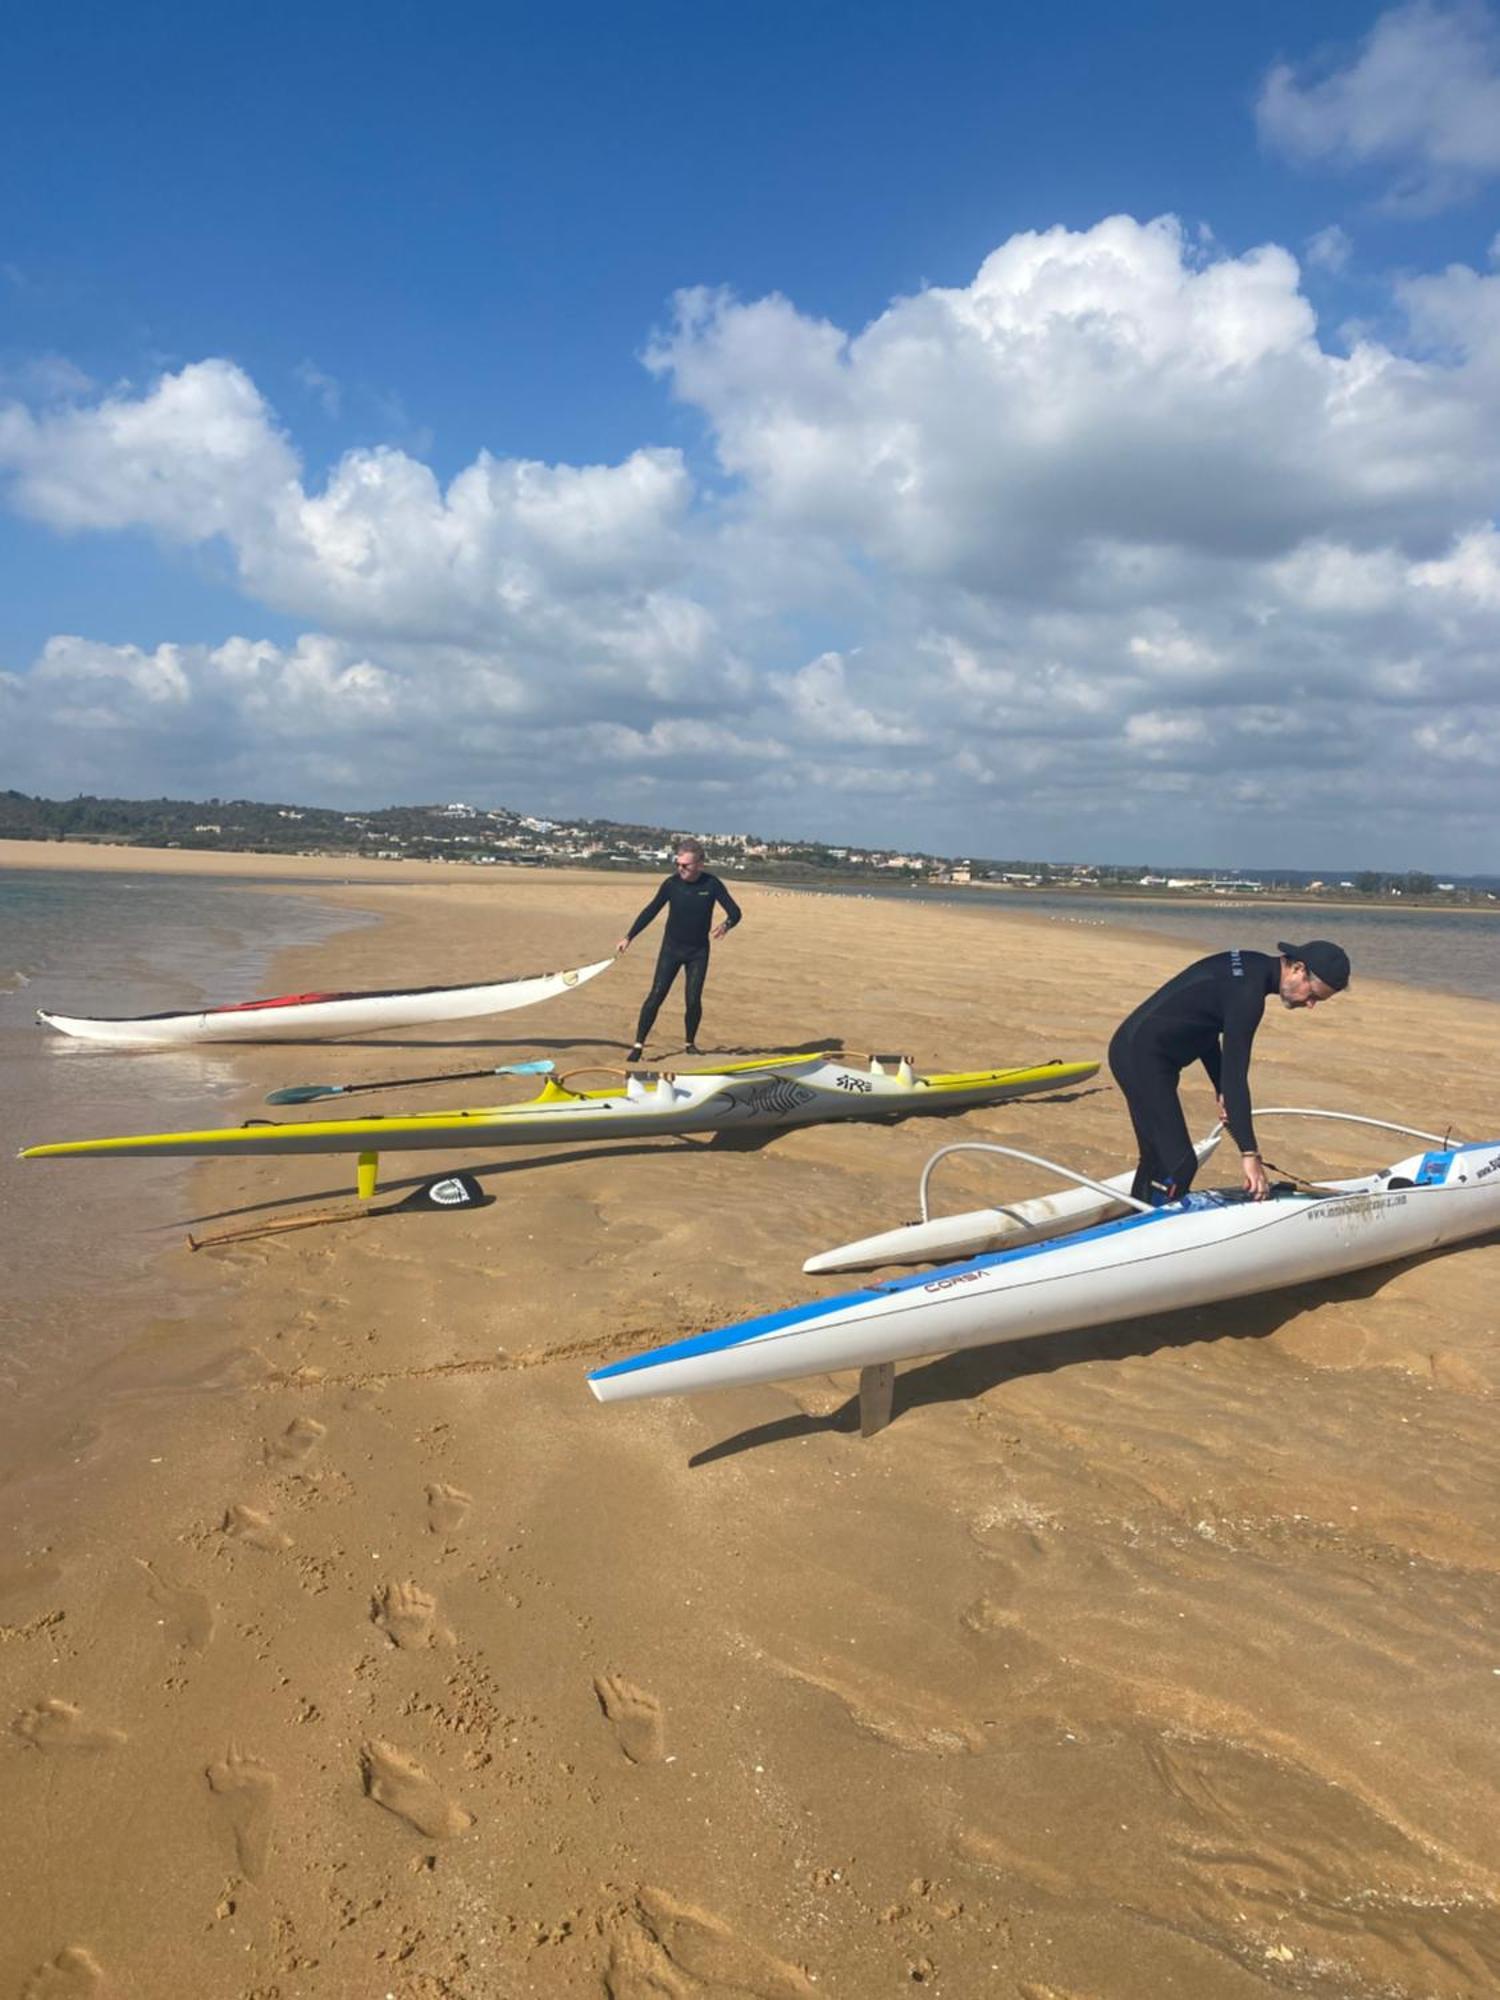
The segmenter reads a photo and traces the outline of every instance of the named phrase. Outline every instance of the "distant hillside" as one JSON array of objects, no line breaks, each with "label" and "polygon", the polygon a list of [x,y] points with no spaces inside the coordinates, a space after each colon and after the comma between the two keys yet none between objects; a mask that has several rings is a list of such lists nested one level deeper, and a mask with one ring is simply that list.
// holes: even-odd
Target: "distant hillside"
[{"label": "distant hillside", "polygon": [[[579,866],[640,869],[664,866],[683,830],[591,819],[568,821],[457,802],[351,811],[244,800],[140,800],[83,796],[57,802],[12,791],[0,792],[0,838],[268,854],[360,855],[389,860],[446,860],[474,865]],[[1231,889],[1447,902],[1490,901],[1500,878],[1464,877],[1441,882],[1423,871],[1242,870],[1229,882],[1221,872],[1183,866],[945,857],[923,853],[768,838],[744,833],[700,832],[718,869],[790,881],[850,879],[895,884],[922,882],[1001,884],[1019,891],[1063,889],[1140,893],[1222,894]]]}]

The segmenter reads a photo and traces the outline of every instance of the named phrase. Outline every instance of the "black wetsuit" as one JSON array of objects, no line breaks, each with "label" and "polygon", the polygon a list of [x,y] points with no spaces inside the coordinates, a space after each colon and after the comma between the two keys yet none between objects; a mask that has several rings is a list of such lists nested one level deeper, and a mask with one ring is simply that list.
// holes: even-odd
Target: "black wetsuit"
[{"label": "black wetsuit", "polygon": [[1196,961],[1140,1004],[1118,1028],[1109,1046],[1109,1065],[1127,1101],[1141,1155],[1132,1190],[1137,1199],[1157,1204],[1183,1195],[1191,1184],[1198,1165],[1177,1093],[1181,1071],[1200,1060],[1225,1107],[1227,1127],[1243,1153],[1256,1152],[1248,1074],[1252,1043],[1269,996],[1279,990],[1281,958],[1256,951],[1234,949]]},{"label": "black wetsuit", "polygon": [[626,936],[631,940],[644,930],[664,906],[668,915],[651,987],[640,1010],[635,1039],[642,1046],[679,971],[684,972],[685,1040],[694,1044],[702,1013],[702,992],[710,957],[710,933],[715,902],[723,907],[728,929],[740,923],[742,912],[720,880],[704,870],[691,882],[676,874],[665,879],[650,903],[638,915]]}]

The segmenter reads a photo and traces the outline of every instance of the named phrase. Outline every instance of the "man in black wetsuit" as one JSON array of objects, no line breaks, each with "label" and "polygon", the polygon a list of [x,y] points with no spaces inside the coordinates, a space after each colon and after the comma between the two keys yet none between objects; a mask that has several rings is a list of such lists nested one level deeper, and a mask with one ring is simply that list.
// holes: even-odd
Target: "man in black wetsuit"
[{"label": "man in black wetsuit", "polygon": [[1238,948],[1196,961],[1140,1004],[1118,1028],[1109,1046],[1110,1069],[1125,1096],[1139,1147],[1139,1162],[1131,1191],[1136,1198],[1159,1206],[1186,1193],[1198,1165],[1177,1092],[1181,1072],[1195,1060],[1201,1061],[1215,1090],[1220,1117],[1241,1150],[1245,1189],[1256,1201],[1265,1198],[1269,1185],[1254,1133],[1248,1073],[1252,1044],[1268,998],[1275,992],[1287,1009],[1310,1008],[1329,1000],[1348,985],[1351,964],[1343,948],[1325,939],[1304,945],[1278,944],[1279,957]]},{"label": "man in black wetsuit", "polygon": [[[710,941],[722,939],[741,919],[741,911],[721,881],[704,869],[705,852],[700,842],[686,838],[676,849],[674,874],[667,878],[615,948],[620,955],[665,906],[668,916],[652,983],[641,1010],[627,1063],[640,1062],[647,1035],[679,971],[684,974],[686,1052],[697,1055],[696,1036],[701,1019],[703,986],[709,966]],[[726,916],[716,927],[710,928],[715,904],[721,905]]]}]

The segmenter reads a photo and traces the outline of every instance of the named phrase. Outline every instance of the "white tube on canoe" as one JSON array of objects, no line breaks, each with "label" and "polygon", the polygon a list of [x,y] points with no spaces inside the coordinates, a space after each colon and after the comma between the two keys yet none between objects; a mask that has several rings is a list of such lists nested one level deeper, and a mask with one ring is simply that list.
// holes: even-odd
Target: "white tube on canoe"
[{"label": "white tube on canoe", "polygon": [[[1134,1169],[1127,1169],[1096,1184],[1075,1185],[1044,1196],[944,1217],[927,1217],[925,1196],[928,1173],[939,1158],[957,1151],[1014,1152],[1005,1147],[967,1143],[945,1148],[931,1158],[923,1177],[923,1220],[901,1226],[813,1256],[801,1268],[810,1275],[898,1264],[947,1261],[1048,1239],[1128,1212]],[[1212,1153],[1223,1131],[1220,1127],[1194,1147],[1200,1167]]]},{"label": "white tube on canoe", "polygon": [[[1121,1200],[1110,1202],[1097,1184],[1086,1183],[1049,1195],[947,1217],[931,1217],[927,1197],[932,1170],[942,1157],[960,1151],[984,1151],[1025,1158],[1070,1179],[1077,1179],[1068,1168],[1004,1147],[967,1142],[941,1149],[928,1160],[920,1184],[921,1220],[814,1256],[803,1264],[804,1273],[821,1274],[901,1263],[939,1262],[1045,1240],[1128,1212],[1132,1170],[1110,1177],[1101,1185],[1118,1191]],[[1361,1125],[1446,1145],[1446,1137],[1382,1119],[1314,1107],[1270,1107],[1256,1110],[1256,1118],[1298,1117]],[[1210,1157],[1225,1130],[1221,1124],[1194,1147],[1200,1167]]]}]

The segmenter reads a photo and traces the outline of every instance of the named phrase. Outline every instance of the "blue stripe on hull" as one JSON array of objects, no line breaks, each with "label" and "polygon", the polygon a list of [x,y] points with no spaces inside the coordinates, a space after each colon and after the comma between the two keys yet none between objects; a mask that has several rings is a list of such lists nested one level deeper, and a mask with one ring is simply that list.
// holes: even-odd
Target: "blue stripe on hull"
[{"label": "blue stripe on hull", "polygon": [[986,1254],[938,1268],[918,1272],[875,1286],[796,1306],[654,1348],[588,1373],[588,1381],[606,1381],[697,1356],[737,1349],[797,1326],[807,1326],[829,1316],[891,1296],[932,1286],[956,1273],[999,1268],[1054,1254],[1090,1241],[1113,1238],[1141,1228],[1176,1220],[1190,1212],[1222,1207],[1240,1199],[1235,1194],[1191,1193],[1181,1201],[1145,1214],[1138,1212],[1063,1237]]},{"label": "blue stripe on hull", "polygon": [[[600,1382],[643,1372],[694,1357],[748,1347],[773,1336],[885,1298],[930,1287],[955,1274],[1014,1266],[1033,1259],[1051,1257],[1084,1243],[1117,1238],[1139,1229],[1179,1221],[1190,1214],[1238,1205],[1249,1198],[1241,1191],[1191,1192],[1179,1202],[1145,1213],[1137,1212],[1060,1237],[988,1253],[819,1301],[813,1301],[649,1350],[590,1372],[588,1381]],[[1456,1159],[1465,1154],[1493,1151],[1494,1141],[1458,1145],[1424,1153],[1413,1177],[1415,1187],[1446,1186]],[[1289,1193],[1273,1200],[1273,1206],[1308,1207],[1341,1199],[1351,1189],[1320,1194]],[[1372,1176],[1368,1191],[1380,1193],[1381,1182]]]}]

